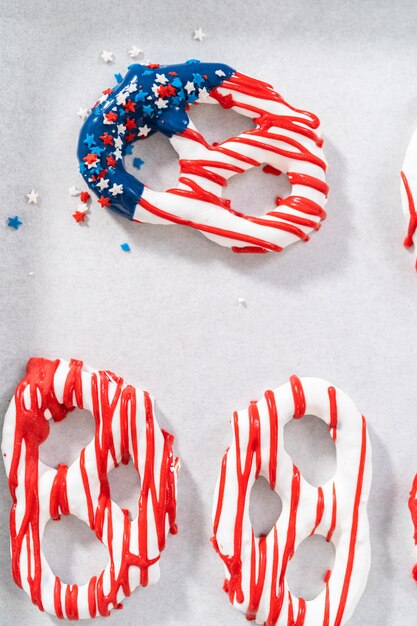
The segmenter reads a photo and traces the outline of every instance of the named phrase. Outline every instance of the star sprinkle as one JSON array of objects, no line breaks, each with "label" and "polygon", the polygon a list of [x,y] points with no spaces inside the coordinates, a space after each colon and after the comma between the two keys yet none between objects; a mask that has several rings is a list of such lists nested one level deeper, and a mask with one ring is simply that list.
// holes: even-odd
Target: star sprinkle
[{"label": "star sprinkle", "polygon": [[224,71],[220,69],[219,69],[215,71],[215,74],[219,77],[224,77],[226,75]]},{"label": "star sprinkle", "polygon": [[147,137],[150,132],[151,132],[151,128],[149,128],[146,124],[143,126],[138,128],[138,136],[141,137]]},{"label": "star sprinkle", "polygon": [[79,211],[77,210],[72,216],[77,223],[79,223],[84,222],[85,224],[86,212],[84,211]]},{"label": "star sprinkle", "polygon": [[121,184],[117,185],[119,184],[114,183],[111,189],[109,190],[112,195],[115,196],[123,193],[123,185]]},{"label": "star sprinkle", "polygon": [[114,60],[113,53],[105,50],[104,49],[100,55],[100,58],[106,63],[114,62]]},{"label": "star sprinkle", "polygon": [[120,73],[115,73],[114,76],[117,82],[120,83],[122,82],[123,78],[122,74]]},{"label": "star sprinkle", "polygon": [[17,217],[19,216],[16,216],[12,218],[10,216],[8,219],[8,226],[15,229],[16,230],[20,229],[18,228],[24,223]]},{"label": "star sprinkle", "polygon": [[200,28],[194,30],[193,33],[193,39],[198,41],[201,42],[203,41],[206,36],[201,27],[198,27]]},{"label": "star sprinkle", "polygon": [[129,56],[133,59],[139,58],[143,53],[143,51],[139,48],[135,46],[132,46],[130,50],[128,52]]},{"label": "star sprinkle", "polygon": [[90,109],[79,108],[77,114],[82,120],[86,120],[88,116],[90,113]]},{"label": "star sprinkle", "polygon": [[37,193],[32,189],[30,193],[26,195],[28,203],[29,204],[37,204],[38,202],[38,198],[39,194]]},{"label": "star sprinkle", "polygon": [[160,74],[156,73],[156,75],[155,82],[164,85],[168,82],[168,80],[165,74]]},{"label": "star sprinkle", "polygon": [[168,105],[168,101],[161,98],[158,98],[155,102],[155,103],[158,108],[159,109],[163,109],[167,108]]},{"label": "star sprinkle", "polygon": [[187,81],[184,88],[187,92],[189,94],[193,91],[195,91],[195,86],[193,82],[189,81]]},{"label": "star sprinkle", "polygon": [[99,204],[104,208],[105,207],[110,206],[110,198],[104,196],[100,196],[100,197],[98,200]]},{"label": "star sprinkle", "polygon": [[144,163],[144,161],[138,157],[137,157],[133,159],[133,165],[136,169],[140,170],[142,166]]},{"label": "star sprinkle", "polygon": [[125,252],[130,252],[131,250],[130,246],[127,242],[120,244],[121,249]]},{"label": "star sprinkle", "polygon": [[105,179],[103,178],[97,183],[97,187],[102,191],[107,188],[109,187],[109,179]]},{"label": "star sprinkle", "polygon": [[77,188],[75,186],[71,186],[68,190],[69,194],[70,195],[75,197],[76,196],[80,195],[81,191]]},{"label": "star sprinkle", "polygon": [[247,308],[247,303],[246,299],[242,297],[238,297],[237,300],[239,304],[245,308]]},{"label": "star sprinkle", "polygon": [[80,200],[82,203],[86,203],[91,197],[89,193],[90,192],[84,191],[83,190],[80,194]]}]

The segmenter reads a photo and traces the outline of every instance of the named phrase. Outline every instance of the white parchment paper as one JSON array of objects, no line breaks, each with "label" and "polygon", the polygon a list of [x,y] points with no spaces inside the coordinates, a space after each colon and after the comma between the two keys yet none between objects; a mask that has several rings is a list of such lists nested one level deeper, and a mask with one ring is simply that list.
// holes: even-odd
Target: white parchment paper
[{"label": "white parchment paper", "polygon": [[[405,150],[417,119],[417,6],[414,2],[265,0],[196,2],[168,1],[0,0],[0,242],[1,351],[0,412],[4,413],[29,356],[78,357],[97,368],[108,368],[155,394],[161,425],[176,435],[176,450],[182,460],[178,500],[179,536],[170,539],[163,557],[160,585],[135,592],[108,621],[113,624],[244,626],[244,617],[230,606],[222,590],[223,568],[210,545],[212,496],[222,454],[230,439],[229,419],[233,411],[287,380],[290,374],[321,376],[349,393],[368,419],[373,447],[374,479],[369,511],[372,535],[373,563],[367,588],[350,625],[402,626],[416,623],[417,589],[410,576],[414,555],[407,499],[417,464],[417,330],[417,277],[412,256],[401,247],[405,228],[400,206],[399,173]],[[71,216],[78,202],[67,194],[70,185],[82,185],[75,152],[80,124],[77,108],[91,106],[103,89],[114,84],[113,72],[123,72],[130,61],[127,51],[133,44],[145,49],[145,60],[163,63],[179,62],[191,57],[228,63],[241,71],[273,83],[290,103],[317,113],[322,120],[331,189],[327,220],[308,245],[298,244],[280,255],[238,256],[186,228],[137,225],[110,214],[93,202],[87,227],[77,225]],[[0,624],[47,624],[59,622],[39,612],[11,580],[8,541],[9,496],[4,471],[0,469]],[[175,155],[164,138],[157,136],[143,150],[143,179],[159,187],[173,182],[177,169]],[[267,200],[260,173],[231,181],[230,195],[251,212]],[[198,110],[196,117],[203,128],[219,128],[220,139],[247,124],[230,112]],[[55,543],[63,568],[92,545],[88,533],[73,528],[68,544]],[[80,445],[85,429],[79,419],[56,438],[55,454]],[[17,232],[6,227],[6,217],[19,215],[24,224]],[[38,206],[26,204],[25,194],[33,188],[41,194]],[[114,51],[116,62],[107,66],[98,56],[103,49]],[[202,44],[192,39],[192,30],[201,26],[208,36]],[[122,253],[119,244],[128,241],[132,253]]]}]

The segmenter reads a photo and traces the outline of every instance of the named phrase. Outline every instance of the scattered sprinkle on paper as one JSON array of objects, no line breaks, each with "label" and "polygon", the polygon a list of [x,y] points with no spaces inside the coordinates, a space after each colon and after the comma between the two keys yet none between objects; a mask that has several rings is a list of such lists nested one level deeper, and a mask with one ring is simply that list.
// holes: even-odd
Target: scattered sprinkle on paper
[{"label": "scattered sprinkle on paper", "polygon": [[114,60],[113,53],[109,51],[103,50],[101,54],[100,55],[101,59],[106,63],[110,63],[115,61]]},{"label": "scattered sprinkle on paper", "polygon": [[237,300],[239,304],[245,308],[247,308],[247,303],[246,299],[242,297],[238,297]]},{"label": "scattered sprinkle on paper", "polygon": [[140,57],[143,53],[143,51],[139,48],[133,45],[129,51],[128,52],[129,56],[133,59],[136,59]]},{"label": "scattered sprinkle on paper", "polygon": [[69,195],[76,197],[74,196],[76,196],[80,195],[81,191],[81,190],[74,186],[72,186],[68,189]]},{"label": "scattered sprinkle on paper", "polygon": [[77,210],[72,216],[77,223],[85,222],[86,215],[86,211],[81,211]]},{"label": "scattered sprinkle on paper", "polygon": [[130,245],[126,242],[124,243],[122,243],[120,247],[125,252],[130,252],[131,250]]},{"label": "scattered sprinkle on paper", "polygon": [[20,229],[18,228],[24,223],[16,216],[14,217],[9,217],[8,220],[8,226],[15,229],[16,230]]},{"label": "scattered sprinkle on paper", "polygon": [[37,204],[38,202],[38,198],[39,194],[35,192],[36,191],[32,189],[30,193],[26,195],[28,203],[29,204]]},{"label": "scattered sprinkle on paper", "polygon": [[28,276],[32,277],[36,274],[32,271],[28,273]]},{"label": "scattered sprinkle on paper", "polygon": [[193,39],[198,41],[201,42],[203,41],[206,36],[201,27],[198,27],[200,28],[194,30],[193,33]]}]

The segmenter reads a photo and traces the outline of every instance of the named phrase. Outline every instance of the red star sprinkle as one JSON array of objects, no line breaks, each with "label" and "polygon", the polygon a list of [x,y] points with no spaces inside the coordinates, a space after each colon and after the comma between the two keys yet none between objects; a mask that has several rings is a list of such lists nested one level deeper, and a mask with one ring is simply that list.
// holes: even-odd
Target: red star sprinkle
[{"label": "red star sprinkle", "polygon": [[167,73],[172,76],[176,76],[178,75],[177,72],[174,71],[171,71]]},{"label": "red star sprinkle", "polygon": [[111,122],[115,122],[117,120],[118,114],[115,112],[110,112],[106,114],[104,114],[104,116],[107,120]]},{"label": "red star sprinkle", "polygon": [[131,112],[135,112],[136,103],[130,100],[128,100],[123,106],[126,112],[126,113]]},{"label": "red star sprinkle", "polygon": [[112,156],[108,156],[110,157],[106,157],[107,165],[110,167],[115,167],[116,165],[116,161],[114,157]]},{"label": "red star sprinkle", "polygon": [[104,142],[104,144],[112,145],[113,143],[113,137],[106,132],[99,138]]},{"label": "red star sprinkle", "polygon": [[90,153],[85,157],[82,159],[88,164],[94,164],[96,161],[98,157],[97,154]]},{"label": "red star sprinkle", "polygon": [[84,203],[86,203],[90,198],[91,197],[89,193],[85,191],[82,191],[80,194],[80,201]]},{"label": "red star sprinkle", "polygon": [[103,169],[99,172],[98,177],[98,179],[104,178],[104,177],[107,173],[108,170],[107,169]]},{"label": "red star sprinkle", "polygon": [[86,214],[85,212],[77,211],[72,215],[75,220],[77,223],[84,222],[85,220]]},{"label": "red star sprinkle", "polygon": [[107,89],[102,92],[105,95],[111,95],[113,92],[114,91],[110,88]]},{"label": "red star sprinkle", "polygon": [[128,118],[125,123],[126,127],[128,130],[132,130],[132,129],[136,128],[136,124],[134,119],[132,118]]},{"label": "red star sprinkle", "polygon": [[105,207],[110,206],[110,198],[102,196],[98,199],[98,201],[102,207]]},{"label": "red star sprinkle", "polygon": [[148,63],[147,68],[153,69],[156,69],[160,67],[160,64],[149,64]]},{"label": "red star sprinkle", "polygon": [[133,133],[130,133],[126,135],[126,141],[129,142],[135,139],[136,137],[137,136]]},{"label": "red star sprinkle", "polygon": [[170,84],[166,85],[161,85],[158,92],[162,99],[163,98],[168,97],[176,94],[176,88],[171,85],[173,84]]}]

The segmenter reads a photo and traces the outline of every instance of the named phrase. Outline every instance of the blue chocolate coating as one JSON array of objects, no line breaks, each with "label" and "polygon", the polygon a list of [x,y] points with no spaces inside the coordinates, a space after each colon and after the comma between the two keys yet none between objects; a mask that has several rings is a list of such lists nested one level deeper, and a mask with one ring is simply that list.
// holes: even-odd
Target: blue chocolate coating
[{"label": "blue chocolate coating", "polygon": [[210,90],[221,85],[224,80],[232,75],[235,70],[224,64],[200,62],[194,59],[182,64],[159,66],[130,65],[124,78],[111,90],[106,90],[81,128],[78,145],[78,157],[80,164],[80,171],[89,188],[98,196],[101,204],[131,219],[144,190],[144,184],[126,171],[123,162],[123,155],[131,152],[133,142],[159,131],[168,137],[184,132],[190,122],[185,107],[198,101],[200,89]]}]

